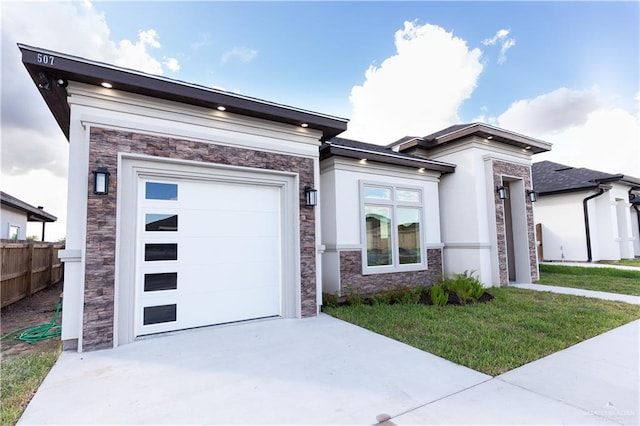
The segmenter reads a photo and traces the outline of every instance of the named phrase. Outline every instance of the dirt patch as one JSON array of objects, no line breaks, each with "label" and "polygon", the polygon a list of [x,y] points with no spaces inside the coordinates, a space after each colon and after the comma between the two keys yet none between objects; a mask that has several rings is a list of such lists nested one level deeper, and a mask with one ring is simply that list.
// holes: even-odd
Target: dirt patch
[{"label": "dirt patch", "polygon": [[[0,334],[3,336],[19,328],[27,326],[50,322],[54,315],[62,290],[62,281],[51,287],[3,308],[0,310]],[[60,342],[60,338],[53,338],[34,343],[28,343],[20,341],[11,336],[0,341],[0,358],[10,355],[19,354],[50,351],[59,346]],[[59,315],[57,323],[59,324],[61,319]]]}]

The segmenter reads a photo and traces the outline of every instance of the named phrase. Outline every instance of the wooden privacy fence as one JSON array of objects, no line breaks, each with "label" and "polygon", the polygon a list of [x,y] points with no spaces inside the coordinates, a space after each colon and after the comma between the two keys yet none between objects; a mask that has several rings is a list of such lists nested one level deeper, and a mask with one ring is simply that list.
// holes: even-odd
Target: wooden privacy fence
[{"label": "wooden privacy fence", "polygon": [[64,243],[19,242],[3,240],[0,244],[1,259],[0,284],[1,306],[4,307],[57,283],[63,279],[63,264],[58,257],[58,251],[64,248]]}]

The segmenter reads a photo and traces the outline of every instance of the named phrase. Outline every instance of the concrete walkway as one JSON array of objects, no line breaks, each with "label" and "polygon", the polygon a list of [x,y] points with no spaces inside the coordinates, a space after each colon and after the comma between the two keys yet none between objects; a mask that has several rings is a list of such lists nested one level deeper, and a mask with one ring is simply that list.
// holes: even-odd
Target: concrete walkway
[{"label": "concrete walkway", "polygon": [[625,270],[640,271],[640,267],[622,265],[608,264],[593,263],[585,262],[540,262],[540,264],[550,265],[565,266],[591,267],[594,268],[611,268]]},{"label": "concrete walkway", "polygon": [[614,301],[619,301],[631,304],[640,305],[640,297],[636,296],[613,293],[565,287],[537,284],[526,284],[510,283],[509,286],[539,291],[543,291],[564,294],[574,295],[600,299]]},{"label": "concrete walkway", "polygon": [[638,358],[640,320],[634,322],[494,378],[326,315],[313,318],[297,320],[280,319],[198,329],[149,338],[116,349],[85,353],[63,353],[27,408],[19,423],[29,424],[373,424],[387,419],[386,424],[639,424]]}]

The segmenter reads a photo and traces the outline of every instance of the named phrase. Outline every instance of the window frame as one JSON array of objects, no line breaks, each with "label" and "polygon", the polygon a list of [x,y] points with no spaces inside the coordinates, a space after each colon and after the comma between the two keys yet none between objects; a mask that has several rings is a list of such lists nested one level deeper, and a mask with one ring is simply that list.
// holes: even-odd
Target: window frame
[{"label": "window frame", "polygon": [[[425,230],[426,219],[425,204],[425,192],[423,187],[394,183],[387,183],[364,180],[359,181],[360,209],[359,216],[361,232],[362,274],[366,275],[424,270],[428,270]],[[392,239],[391,243],[392,261],[390,265],[368,266],[366,215],[366,206],[381,207],[390,207],[391,213],[391,225]],[[419,210],[420,226],[419,238],[420,246],[420,263],[400,264],[399,242],[397,212],[398,208],[414,208]],[[366,187],[371,187],[391,190],[391,200],[367,198],[365,194]],[[417,191],[420,199],[416,202],[397,200],[397,192],[402,190]]]}]

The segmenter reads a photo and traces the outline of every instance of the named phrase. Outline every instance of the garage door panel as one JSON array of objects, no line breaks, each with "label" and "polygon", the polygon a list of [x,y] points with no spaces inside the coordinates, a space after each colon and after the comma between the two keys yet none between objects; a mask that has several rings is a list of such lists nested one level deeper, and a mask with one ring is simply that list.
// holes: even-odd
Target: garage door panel
[{"label": "garage door panel", "polygon": [[180,224],[179,233],[185,237],[223,237],[227,236],[242,237],[246,237],[279,236],[280,224],[280,212],[254,212],[222,211],[199,211],[183,210],[179,212]]},{"label": "garage door panel", "polygon": [[[177,184],[177,200],[148,200],[143,197],[138,206],[139,236],[137,263],[138,267],[136,313],[137,335],[257,318],[282,315],[282,232],[281,188],[277,187],[221,182],[184,181],[180,180]],[[163,259],[162,245],[176,244],[177,260],[145,261],[145,252],[151,247],[156,258]],[[145,276],[149,276],[147,286],[145,291]]]},{"label": "garage door panel", "polygon": [[[191,294],[199,292],[210,292],[234,290],[237,291],[244,291],[250,293],[254,288],[266,286],[273,288],[277,286],[280,281],[280,273],[279,268],[275,267],[271,264],[265,264],[254,267],[245,267],[235,271],[223,267],[211,269],[209,274],[204,278],[201,274],[190,272],[181,273],[178,285],[178,290],[184,294]],[[234,265],[223,265],[226,266],[236,266]]]},{"label": "garage door panel", "polygon": [[279,242],[279,238],[239,238],[225,237],[227,238],[193,239],[185,239],[178,249],[179,260],[185,265],[213,265],[224,263],[234,263],[244,268],[251,265],[254,261],[264,261],[279,262],[281,257]]},{"label": "garage door panel", "polygon": [[274,198],[279,194],[279,188],[266,186],[225,182],[189,182],[188,184],[181,187],[180,200],[203,210],[230,209],[238,211],[264,211],[269,207],[273,210],[277,210],[279,203],[274,202]]}]

